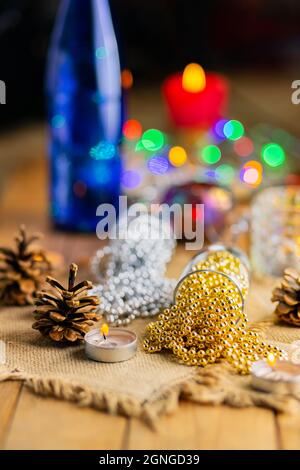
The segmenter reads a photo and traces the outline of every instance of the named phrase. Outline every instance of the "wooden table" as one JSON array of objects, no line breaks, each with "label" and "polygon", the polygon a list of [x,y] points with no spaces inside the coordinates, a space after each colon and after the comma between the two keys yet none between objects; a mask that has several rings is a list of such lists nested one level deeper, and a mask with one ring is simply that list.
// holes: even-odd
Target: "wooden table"
[{"label": "wooden table", "polygon": [[[156,433],[138,420],[109,415],[89,409],[81,409],[67,402],[35,396],[19,383],[15,382],[0,383],[0,448],[9,449],[200,449],[300,449],[300,416],[278,415],[272,411],[258,408],[235,409],[224,406],[201,406],[183,402],[175,414],[161,418]],[[44,138],[43,129],[39,127],[3,138],[0,142],[0,153],[1,171],[4,167],[3,163],[14,156],[15,163],[9,165],[2,186],[0,205],[0,239],[1,245],[11,242],[12,235],[23,221],[30,229],[46,231],[45,245],[51,249],[55,249],[63,253],[67,262],[72,261],[72,253],[80,253],[81,257],[90,256],[99,243],[95,237],[56,234],[50,231],[46,215],[47,199],[47,177],[44,156]],[[177,275],[186,260],[186,255],[179,251],[170,269],[173,275]],[[236,93],[252,96],[249,90],[254,85],[250,81],[244,89],[242,80],[242,89],[237,89]],[[145,103],[145,109],[150,112],[153,101],[152,97]],[[274,99],[271,88],[270,104]],[[248,103],[248,115],[254,119],[249,110]],[[285,106],[285,102],[282,98],[281,106]],[[295,114],[295,108],[290,111]]]}]

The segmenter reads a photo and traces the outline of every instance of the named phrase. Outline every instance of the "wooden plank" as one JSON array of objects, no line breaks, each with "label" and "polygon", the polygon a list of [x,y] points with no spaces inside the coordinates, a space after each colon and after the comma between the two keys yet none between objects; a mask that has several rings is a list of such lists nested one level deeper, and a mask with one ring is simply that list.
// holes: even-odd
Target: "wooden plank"
[{"label": "wooden plank", "polygon": [[188,403],[183,403],[174,415],[161,418],[155,433],[138,420],[131,420],[128,443],[129,449],[169,449],[178,450],[182,449],[215,450],[241,450],[268,449],[272,450],[277,449],[275,421],[273,412],[264,409],[252,408],[236,409],[223,406],[200,406]]},{"label": "wooden plank", "polygon": [[40,397],[33,394],[24,387],[19,402],[18,406],[5,443],[5,450],[17,449],[22,450],[59,450],[63,449],[72,450],[122,449],[127,422],[127,418],[113,416],[86,408],[80,408],[70,403],[53,399]]},{"label": "wooden plank", "polygon": [[284,450],[300,450],[300,414],[299,412],[293,415],[289,414],[279,414],[277,417],[278,435],[280,444],[280,448]]},{"label": "wooden plank", "polygon": [[15,410],[18,401],[19,395],[23,384],[16,382],[9,381],[0,383],[0,445],[0,449],[2,449],[4,445],[5,438],[7,435]]}]

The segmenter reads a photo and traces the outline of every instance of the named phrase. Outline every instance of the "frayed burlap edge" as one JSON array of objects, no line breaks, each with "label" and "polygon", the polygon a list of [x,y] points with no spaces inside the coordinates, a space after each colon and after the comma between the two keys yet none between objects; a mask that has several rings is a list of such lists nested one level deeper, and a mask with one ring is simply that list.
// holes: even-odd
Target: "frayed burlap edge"
[{"label": "frayed burlap edge", "polygon": [[31,376],[16,370],[10,372],[0,371],[0,382],[9,380],[20,381],[33,392],[44,397],[51,397],[75,403],[82,407],[89,407],[115,415],[120,415],[132,418],[139,418],[154,428],[159,416],[174,412],[179,405],[180,399],[200,404],[213,405],[219,405],[223,404],[238,408],[255,406],[264,407],[280,412],[293,412],[300,408],[299,404],[300,396],[284,396],[260,392],[251,388],[251,376],[238,376],[229,365],[222,363],[217,365],[212,365],[198,370],[195,376],[164,390],[157,391],[156,396],[150,401],[142,403],[130,397],[118,397],[110,391],[96,390],[80,385],[66,382],[56,378],[43,378]]}]

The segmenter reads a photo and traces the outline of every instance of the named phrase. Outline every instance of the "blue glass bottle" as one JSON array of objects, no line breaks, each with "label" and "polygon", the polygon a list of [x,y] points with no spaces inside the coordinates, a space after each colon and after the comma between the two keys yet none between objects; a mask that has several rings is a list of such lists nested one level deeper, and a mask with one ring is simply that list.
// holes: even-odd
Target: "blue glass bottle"
[{"label": "blue glass bottle", "polygon": [[112,203],[117,209],[120,190],[121,168],[120,145],[123,121],[123,106],[118,48],[113,26],[108,0],[62,0],[54,30],[49,56],[47,79],[48,116],[50,132],[51,213],[56,226],[67,230],[94,231],[97,224],[96,209],[102,203]]}]

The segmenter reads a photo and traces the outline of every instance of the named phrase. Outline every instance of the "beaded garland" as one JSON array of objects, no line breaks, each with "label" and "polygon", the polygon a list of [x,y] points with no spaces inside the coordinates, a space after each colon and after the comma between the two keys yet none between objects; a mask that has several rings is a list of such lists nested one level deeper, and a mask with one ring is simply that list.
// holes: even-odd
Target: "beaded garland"
[{"label": "beaded garland", "polygon": [[181,363],[193,366],[205,366],[226,359],[240,374],[248,374],[253,362],[272,353],[278,358],[284,357],[285,353],[277,347],[266,343],[260,340],[257,333],[247,329],[248,319],[243,310],[244,299],[248,291],[248,279],[243,273],[241,261],[231,253],[224,250],[210,254],[204,261],[197,262],[193,267],[191,273],[187,275],[180,281],[175,293],[175,304],[161,313],[156,322],[152,322],[148,325],[144,342],[144,351],[151,353],[167,350],[171,351]]},{"label": "beaded garland", "polygon": [[169,236],[170,226],[156,216],[148,214],[141,214],[131,220],[125,222],[120,218],[118,226],[119,238],[113,239],[110,245],[98,250],[91,262],[91,269],[95,277],[100,282],[90,293],[100,298],[99,313],[104,316],[107,322],[116,326],[127,325],[136,318],[140,317],[145,318],[157,315],[161,310],[171,304],[176,280],[165,278],[166,268],[172,256],[176,243],[171,232]]}]

